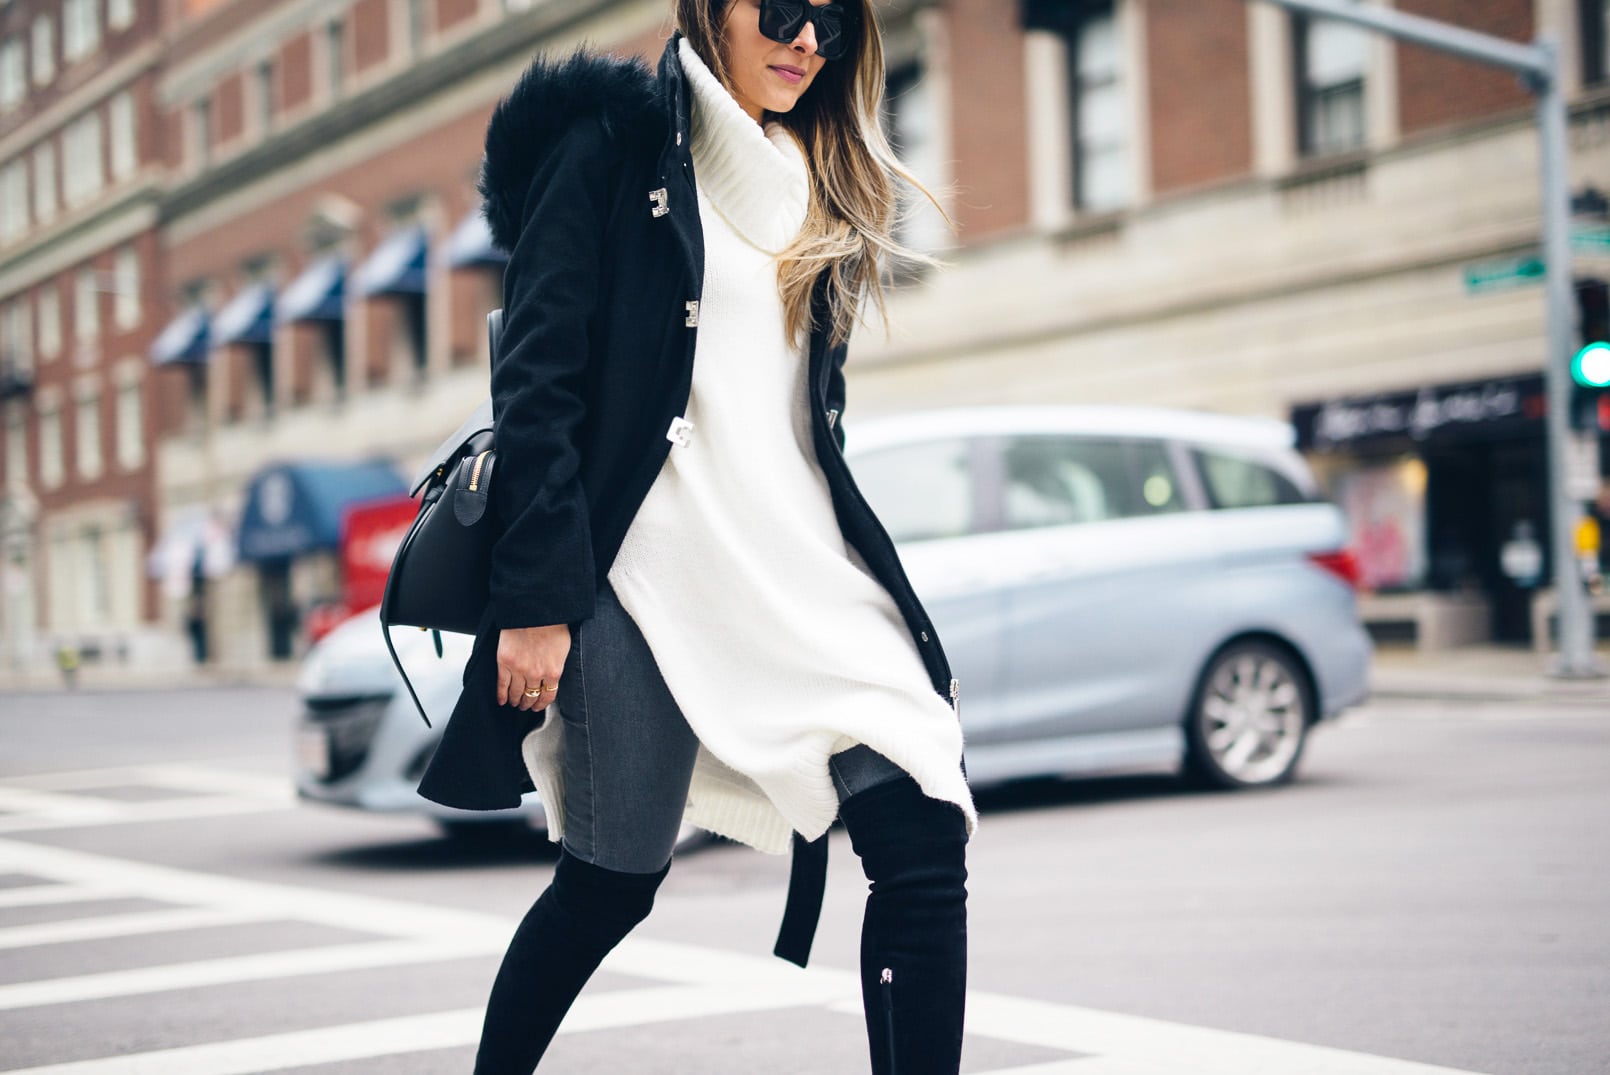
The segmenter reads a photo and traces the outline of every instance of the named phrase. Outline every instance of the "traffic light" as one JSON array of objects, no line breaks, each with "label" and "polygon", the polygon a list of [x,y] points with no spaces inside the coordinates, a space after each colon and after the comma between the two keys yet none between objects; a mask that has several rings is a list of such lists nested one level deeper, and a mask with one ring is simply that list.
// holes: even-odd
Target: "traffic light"
[{"label": "traffic light", "polygon": [[1569,415],[1574,428],[1584,431],[1610,431],[1610,287],[1603,279],[1588,278],[1576,280],[1575,290],[1578,308],[1579,348],[1571,362],[1572,388]]}]

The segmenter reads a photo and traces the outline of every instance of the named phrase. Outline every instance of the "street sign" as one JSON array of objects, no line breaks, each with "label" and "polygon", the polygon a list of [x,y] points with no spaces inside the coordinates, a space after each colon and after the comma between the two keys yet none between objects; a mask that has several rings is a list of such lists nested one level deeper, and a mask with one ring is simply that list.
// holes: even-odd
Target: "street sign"
[{"label": "street sign", "polygon": [[1543,282],[1545,271],[1544,261],[1537,255],[1523,256],[1466,265],[1464,269],[1464,281],[1466,292],[1474,294],[1510,289]]},{"label": "street sign", "polygon": [[1573,252],[1581,254],[1601,256],[1610,256],[1610,227],[1601,226],[1579,227],[1572,230],[1571,245]]}]

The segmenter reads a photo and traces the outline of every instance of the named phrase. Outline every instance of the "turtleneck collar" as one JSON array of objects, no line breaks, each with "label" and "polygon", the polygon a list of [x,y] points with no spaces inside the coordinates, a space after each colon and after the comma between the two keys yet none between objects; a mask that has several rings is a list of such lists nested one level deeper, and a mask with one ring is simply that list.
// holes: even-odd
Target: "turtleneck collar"
[{"label": "turtleneck collar", "polygon": [[692,94],[692,150],[697,186],[733,228],[747,241],[765,253],[778,254],[795,239],[804,223],[809,203],[809,173],[804,154],[793,134],[779,122],[768,123],[764,130],[748,115],[703,62],[685,37],[679,40],[679,54]]}]

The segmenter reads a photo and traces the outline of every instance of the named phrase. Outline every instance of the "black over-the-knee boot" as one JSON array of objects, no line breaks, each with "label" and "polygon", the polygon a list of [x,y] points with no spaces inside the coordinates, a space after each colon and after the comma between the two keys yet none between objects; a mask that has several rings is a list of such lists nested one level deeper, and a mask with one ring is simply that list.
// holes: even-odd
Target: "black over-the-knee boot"
[{"label": "black over-the-knee boot", "polygon": [[966,979],[966,820],[955,805],[926,797],[909,776],[882,783],[846,799],[839,812],[870,883],[861,939],[861,980],[874,1075],[956,1075],[959,1069],[963,1034]]},{"label": "black over-the-knee boot", "polygon": [[651,910],[656,890],[670,868],[670,863],[654,874],[623,873],[594,866],[562,850],[552,882],[528,911],[511,940],[491,990],[474,1071],[476,1075],[531,1075],[581,988],[606,956]]}]

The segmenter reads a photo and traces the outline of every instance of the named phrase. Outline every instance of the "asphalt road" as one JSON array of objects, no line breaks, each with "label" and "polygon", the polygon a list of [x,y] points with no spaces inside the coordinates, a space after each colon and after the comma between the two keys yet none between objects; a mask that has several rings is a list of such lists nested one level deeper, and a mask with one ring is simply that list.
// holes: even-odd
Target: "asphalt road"
[{"label": "asphalt road", "polygon": [[[1439,1069],[1512,1075],[1604,1075],[1610,1057],[1610,713],[1583,704],[1378,702],[1315,734],[1298,784],[1268,794],[1195,794],[1156,778],[1026,785],[981,796],[984,818],[971,850],[972,961],[966,1072],[1030,1075],[1428,1075]],[[417,818],[365,816],[295,803],[288,786],[293,698],[282,690],[0,696],[0,1071],[56,1075],[220,1075],[274,1070],[335,1075],[468,1073],[486,989],[513,924],[545,883],[554,856],[541,839],[464,847]],[[867,1068],[852,976],[863,885],[842,833],[835,835],[828,899],[811,971],[802,973],[768,956],[786,882],[787,861],[721,843],[678,858],[652,917],[600,972],[556,1043],[543,1071],[664,1073],[853,1072]]]}]

